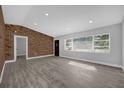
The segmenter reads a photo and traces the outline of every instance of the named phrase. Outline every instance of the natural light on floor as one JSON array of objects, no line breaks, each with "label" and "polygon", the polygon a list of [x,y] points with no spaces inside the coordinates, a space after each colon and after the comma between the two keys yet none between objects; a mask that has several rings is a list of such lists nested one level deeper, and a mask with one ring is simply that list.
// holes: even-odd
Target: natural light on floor
[{"label": "natural light on floor", "polygon": [[75,61],[69,61],[69,63],[67,64],[71,65],[83,68],[84,69],[95,71],[98,70],[93,66],[88,65],[80,63],[79,63]]}]

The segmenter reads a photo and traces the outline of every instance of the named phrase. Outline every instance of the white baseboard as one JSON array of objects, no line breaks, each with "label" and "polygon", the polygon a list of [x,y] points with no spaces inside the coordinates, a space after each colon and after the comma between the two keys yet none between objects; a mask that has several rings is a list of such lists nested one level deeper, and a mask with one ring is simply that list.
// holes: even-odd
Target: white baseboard
[{"label": "white baseboard", "polygon": [[[8,63],[16,62],[16,60],[6,60],[3,66],[2,71],[0,77],[0,83],[2,83],[3,74],[4,74],[5,65]],[[31,57],[27,58],[27,60],[31,59],[42,58],[52,56],[54,56],[54,54],[49,54],[51,55],[47,55],[41,56]]]},{"label": "white baseboard", "polygon": [[33,59],[42,58],[47,57],[54,56],[54,54],[50,54],[50,55],[39,56],[33,57],[29,57],[27,58],[28,60]]},{"label": "white baseboard", "polygon": [[[27,60],[32,59],[42,58],[52,56],[54,56],[54,54],[50,54],[50,55],[38,56],[32,57],[28,57]],[[16,60],[12,59],[14,60],[6,60],[5,63],[9,63],[16,62]]]},{"label": "white baseboard", "polygon": [[4,73],[5,65],[7,63],[4,63],[2,70],[0,77],[0,85],[2,83],[3,73]]},{"label": "white baseboard", "polygon": [[[120,68],[122,68],[122,66],[113,64],[109,64],[104,62],[102,62],[91,60],[83,59],[75,58],[64,56],[59,56],[62,57],[72,59],[76,60],[87,61],[91,63],[94,63],[104,65],[115,67]],[[124,69],[123,68],[123,70],[124,70]]]},{"label": "white baseboard", "polygon": [[11,63],[17,61],[15,60],[6,60],[5,63]]},{"label": "white baseboard", "polygon": [[0,83],[2,83],[3,73],[4,75],[5,66],[7,63],[11,63],[16,61],[14,60],[6,60],[4,63],[0,77]]}]

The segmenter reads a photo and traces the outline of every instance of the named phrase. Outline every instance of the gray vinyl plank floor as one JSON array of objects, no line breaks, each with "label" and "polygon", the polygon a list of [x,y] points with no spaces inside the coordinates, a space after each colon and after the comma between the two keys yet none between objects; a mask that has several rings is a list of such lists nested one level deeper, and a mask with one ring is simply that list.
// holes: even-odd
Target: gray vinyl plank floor
[{"label": "gray vinyl plank floor", "polygon": [[121,69],[108,66],[100,65],[87,62],[83,61],[74,60],[60,57],[56,57],[54,56],[52,57],[40,58],[38,59],[26,60],[22,57],[19,57],[17,61],[13,63],[10,63],[6,64],[2,82],[0,85],[1,88],[97,88],[95,87],[101,88],[105,88],[103,87],[110,88],[124,88],[124,73]]}]

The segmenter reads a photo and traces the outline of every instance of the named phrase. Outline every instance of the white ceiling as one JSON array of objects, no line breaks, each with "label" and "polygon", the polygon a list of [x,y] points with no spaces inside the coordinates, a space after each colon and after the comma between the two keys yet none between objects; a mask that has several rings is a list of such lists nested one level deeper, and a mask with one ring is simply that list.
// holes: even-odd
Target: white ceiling
[{"label": "white ceiling", "polygon": [[[111,5],[107,6],[97,5],[39,5],[41,6],[35,5],[29,5],[25,6],[19,5],[16,6],[12,5],[4,5],[3,7],[2,5],[4,17],[5,23],[12,24],[22,25],[30,28],[43,33],[56,37],[57,36],[74,33],[77,32],[84,31],[95,28],[101,27],[118,23],[120,23],[123,18],[124,14],[124,6]],[[93,22],[91,25],[88,20],[92,20]],[[44,14],[48,13],[49,15],[47,16]],[[34,23],[36,24],[38,25],[34,25]]]}]

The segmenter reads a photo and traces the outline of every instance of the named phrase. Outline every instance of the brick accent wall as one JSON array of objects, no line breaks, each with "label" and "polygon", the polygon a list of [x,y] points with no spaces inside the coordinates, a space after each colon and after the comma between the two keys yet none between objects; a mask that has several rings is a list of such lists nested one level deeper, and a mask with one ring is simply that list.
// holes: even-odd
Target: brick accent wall
[{"label": "brick accent wall", "polygon": [[5,61],[4,58],[4,34],[5,30],[3,17],[1,5],[0,7],[0,74],[1,72]]},{"label": "brick accent wall", "polygon": [[6,30],[5,37],[5,59],[8,60],[13,60],[14,58],[14,35],[27,36],[28,36],[28,56],[31,57],[46,55],[53,54],[53,37],[46,35],[42,33],[37,32],[31,29],[27,28],[23,26],[8,24],[5,25]]}]

